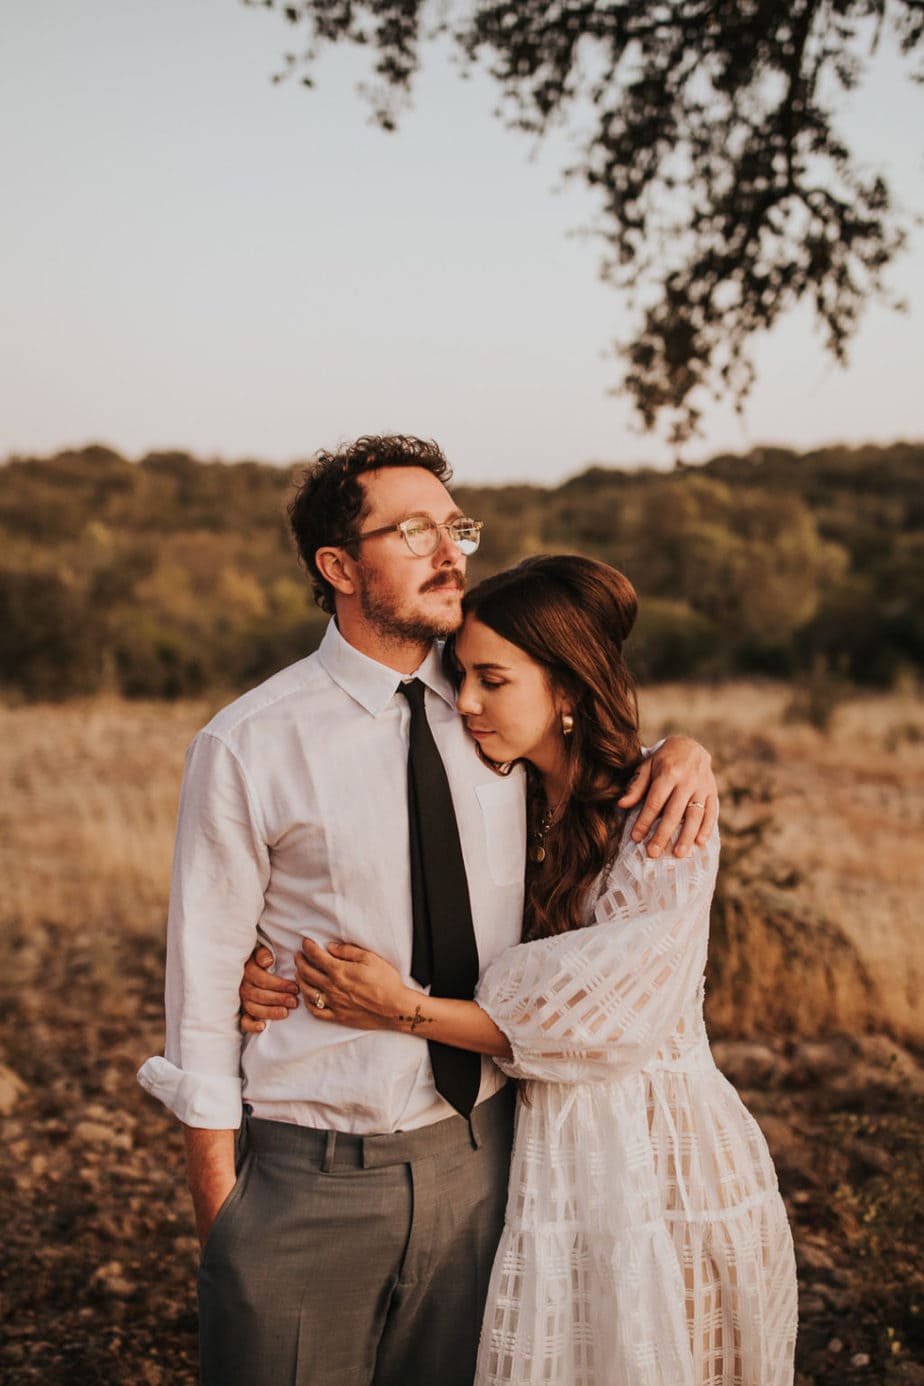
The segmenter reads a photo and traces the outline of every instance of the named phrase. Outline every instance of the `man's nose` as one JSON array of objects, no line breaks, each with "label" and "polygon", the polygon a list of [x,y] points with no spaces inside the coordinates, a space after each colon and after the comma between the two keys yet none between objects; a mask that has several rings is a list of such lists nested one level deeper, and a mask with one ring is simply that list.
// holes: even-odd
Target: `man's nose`
[{"label": "man's nose", "polygon": [[466,557],[453,539],[447,525],[439,529],[439,542],[433,556],[434,562],[441,566],[448,562],[454,566],[458,566],[464,574],[466,563]]}]

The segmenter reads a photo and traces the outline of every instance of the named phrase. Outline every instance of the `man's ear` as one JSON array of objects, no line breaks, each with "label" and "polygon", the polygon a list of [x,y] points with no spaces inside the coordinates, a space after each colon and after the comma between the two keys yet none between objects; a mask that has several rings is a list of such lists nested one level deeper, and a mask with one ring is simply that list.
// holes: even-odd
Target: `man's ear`
[{"label": "man's ear", "polygon": [[333,587],[336,592],[344,596],[353,596],[356,591],[355,571],[356,563],[343,548],[330,546],[318,549],[315,554],[315,562],[322,577]]}]

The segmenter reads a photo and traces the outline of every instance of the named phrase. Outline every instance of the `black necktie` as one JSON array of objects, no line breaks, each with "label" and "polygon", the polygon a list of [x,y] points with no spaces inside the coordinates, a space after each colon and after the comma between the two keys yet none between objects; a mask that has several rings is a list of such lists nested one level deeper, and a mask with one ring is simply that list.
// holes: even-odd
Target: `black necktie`
[{"label": "black necktie", "polygon": [[[411,709],[408,764],[408,797],[413,926],[412,977],[423,986],[429,985],[434,996],[471,1000],[478,977],[478,961],[465,868],[448,779],[426,717],[424,685],[416,679],[399,686]],[[477,1054],[429,1040],[429,1051],[437,1090],[462,1115],[469,1116],[480,1086],[481,1062]]]}]

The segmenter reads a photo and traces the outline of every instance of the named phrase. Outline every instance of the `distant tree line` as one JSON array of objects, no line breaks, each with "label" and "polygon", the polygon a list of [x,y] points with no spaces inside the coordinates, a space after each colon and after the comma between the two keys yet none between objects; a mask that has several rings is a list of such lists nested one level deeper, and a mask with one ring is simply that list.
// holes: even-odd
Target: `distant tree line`
[{"label": "distant tree line", "polygon": [[[796,677],[821,669],[858,683],[889,686],[924,669],[924,443],[890,447],[829,448],[800,456],[784,449],[763,449],[665,473],[592,467],[556,488],[522,485],[457,488],[460,504],[485,522],[482,549],[469,566],[473,581],[530,553],[568,550],[604,558],[630,575],[642,598],[640,623],[626,654],[642,681],[754,674]],[[0,467],[0,686],[7,696],[56,700],[107,689],[132,697],[173,697],[242,689],[315,648],[326,624],[297,568],[284,511],[295,471],[256,463],[202,463],[183,453],[155,453],[133,463],[100,446],[41,459],[13,458]]]}]

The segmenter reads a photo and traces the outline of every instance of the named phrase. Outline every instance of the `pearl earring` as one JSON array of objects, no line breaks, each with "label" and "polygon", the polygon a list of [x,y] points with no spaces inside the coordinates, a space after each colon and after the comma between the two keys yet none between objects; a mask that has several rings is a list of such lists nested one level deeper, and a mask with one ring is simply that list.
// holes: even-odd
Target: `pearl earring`
[{"label": "pearl earring", "polygon": [[574,726],[574,718],[569,712],[561,712],[561,726],[563,736],[567,737],[572,734]]}]

